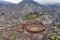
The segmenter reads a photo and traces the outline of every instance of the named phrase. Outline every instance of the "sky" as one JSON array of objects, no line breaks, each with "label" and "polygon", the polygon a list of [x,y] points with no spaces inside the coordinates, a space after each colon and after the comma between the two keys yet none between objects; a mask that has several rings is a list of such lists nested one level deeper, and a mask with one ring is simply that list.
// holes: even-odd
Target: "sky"
[{"label": "sky", "polygon": [[2,0],[0,0],[0,1],[4,1]]},{"label": "sky", "polygon": [[[60,3],[60,0],[33,0],[39,3]],[[14,3],[18,3],[22,1],[23,0],[4,0],[5,1]],[[0,0],[1,2],[2,0]]]}]

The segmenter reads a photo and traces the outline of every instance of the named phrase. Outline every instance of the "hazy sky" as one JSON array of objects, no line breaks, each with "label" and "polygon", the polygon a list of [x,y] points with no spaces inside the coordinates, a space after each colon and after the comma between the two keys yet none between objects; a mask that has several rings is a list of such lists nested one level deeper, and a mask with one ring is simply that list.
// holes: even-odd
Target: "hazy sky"
[{"label": "hazy sky", "polygon": [[0,0],[0,1],[4,1],[2,0]]},{"label": "hazy sky", "polygon": [[[60,3],[60,0],[33,0],[40,3]],[[9,2],[17,3],[23,0],[3,0]]]}]

